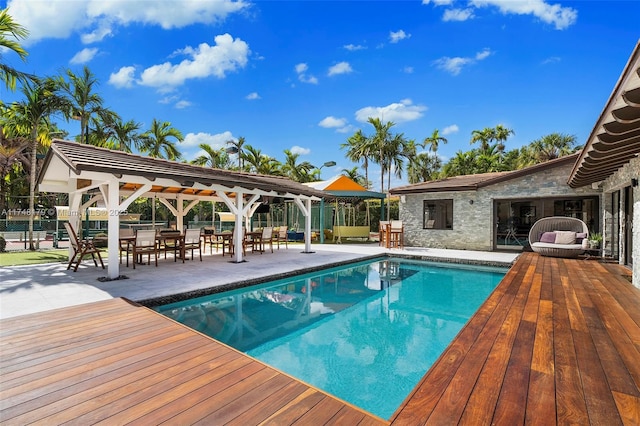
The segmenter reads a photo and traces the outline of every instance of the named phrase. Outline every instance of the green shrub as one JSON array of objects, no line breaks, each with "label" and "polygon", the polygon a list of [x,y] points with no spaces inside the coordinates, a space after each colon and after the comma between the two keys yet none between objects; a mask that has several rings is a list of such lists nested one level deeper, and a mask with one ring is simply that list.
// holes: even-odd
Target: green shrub
[{"label": "green shrub", "polygon": [[5,252],[6,248],[6,241],[4,237],[0,236],[0,252]]}]

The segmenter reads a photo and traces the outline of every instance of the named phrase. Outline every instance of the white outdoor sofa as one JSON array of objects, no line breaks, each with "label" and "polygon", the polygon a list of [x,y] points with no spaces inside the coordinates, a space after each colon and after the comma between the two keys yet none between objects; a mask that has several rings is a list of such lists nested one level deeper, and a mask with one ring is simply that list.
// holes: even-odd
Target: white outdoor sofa
[{"label": "white outdoor sofa", "polygon": [[[555,216],[543,218],[534,223],[529,232],[529,241],[532,250],[544,256],[570,258],[575,258],[584,253],[587,248],[588,238],[588,226],[581,220],[576,218]],[[554,233],[555,241],[551,242],[552,237],[551,233]],[[570,240],[573,232],[573,242]]]}]

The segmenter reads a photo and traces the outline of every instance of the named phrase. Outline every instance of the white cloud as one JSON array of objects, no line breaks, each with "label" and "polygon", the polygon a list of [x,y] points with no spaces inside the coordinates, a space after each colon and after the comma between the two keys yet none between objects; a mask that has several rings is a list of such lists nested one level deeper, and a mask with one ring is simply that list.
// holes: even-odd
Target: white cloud
[{"label": "white cloud", "polygon": [[442,20],[446,22],[451,21],[466,21],[470,19],[474,18],[473,10],[471,8],[463,9],[459,9],[449,9],[445,11],[443,15]]},{"label": "white cloud", "polygon": [[424,5],[432,3],[437,6],[440,6],[449,5],[453,3],[453,0],[423,0],[422,3]]},{"label": "white cloud", "polygon": [[28,43],[33,43],[46,38],[66,38],[75,33],[87,32],[83,37],[83,42],[88,43],[98,41],[113,32],[114,27],[137,23],[160,26],[164,29],[179,28],[198,23],[207,24],[221,21],[229,15],[250,7],[249,3],[242,0],[194,1],[168,0],[161,1],[95,0],[74,1],[62,0],[35,1],[31,0],[9,0],[7,4],[15,21],[27,28],[30,32]]},{"label": "white cloud", "polygon": [[414,68],[410,66],[407,66],[403,68],[403,72],[409,74],[415,73],[414,72]]},{"label": "white cloud", "polygon": [[298,75],[299,82],[300,81],[304,83],[314,84],[318,84],[318,80],[315,76],[307,74],[308,69],[308,65],[305,63],[300,63],[296,65],[295,66],[295,70]]},{"label": "white cloud", "polygon": [[347,120],[343,118],[337,118],[333,116],[327,116],[317,124],[321,127],[328,128],[334,128],[343,127],[347,124]]},{"label": "white cloud", "polygon": [[70,61],[71,64],[84,64],[92,60],[98,52],[98,48],[84,48],[73,56]]},{"label": "white cloud", "polygon": [[445,127],[442,131],[442,134],[445,135],[456,133],[459,131],[459,127],[455,124]]},{"label": "white cloud", "polygon": [[211,46],[206,43],[201,43],[197,48],[187,47],[178,52],[191,57],[175,65],[168,62],[158,65],[151,66],[143,71],[140,78],[140,84],[160,88],[175,87],[183,84],[186,80],[214,76],[221,79],[226,77],[227,73],[232,72],[246,65],[250,51],[247,43],[238,38],[234,39],[228,34],[215,36],[215,45]]},{"label": "white cloud", "polygon": [[490,49],[486,48],[481,51],[477,53],[476,52],[475,59],[478,61],[483,60],[490,56],[492,53]]},{"label": "white cloud", "polygon": [[189,101],[183,100],[176,102],[175,107],[177,109],[184,109],[192,105],[193,104]]},{"label": "white cloud", "polygon": [[196,133],[188,133],[185,137],[183,141],[180,145],[182,147],[196,147],[203,143],[208,145],[215,149],[218,149],[226,146],[227,141],[235,139],[230,131],[226,131],[218,134],[211,134],[202,132]]},{"label": "white cloud", "polygon": [[549,57],[542,61],[542,64],[545,65],[555,63],[557,63],[561,61],[561,58],[556,56],[551,56],[553,57]]},{"label": "white cloud", "polygon": [[542,0],[515,1],[511,0],[471,0],[469,3],[478,8],[482,7],[493,6],[498,8],[502,14],[532,15],[538,18],[545,23],[552,24],[559,30],[565,29],[574,24],[577,20],[577,11],[570,7],[564,7],[558,4],[549,4]]},{"label": "white cloud", "polygon": [[[546,23],[554,25],[556,29],[561,30],[565,29],[574,24],[577,20],[578,15],[577,10],[570,7],[564,7],[559,4],[550,4],[543,0],[469,0],[469,6],[474,8],[493,7],[497,7],[502,14],[532,15]],[[465,9],[451,9],[444,12],[443,21],[463,21],[474,17],[472,9],[469,8]],[[428,4],[432,3],[436,6],[442,6],[454,4],[452,0],[423,0],[422,4]]]},{"label": "white cloud", "polygon": [[118,88],[129,88],[133,86],[135,69],[133,66],[126,66],[128,67],[123,67],[115,73],[112,73],[109,78],[108,83]]},{"label": "white cloud", "polygon": [[245,97],[248,100],[254,100],[261,99],[261,98],[257,92],[253,92],[249,94]]},{"label": "white cloud", "polygon": [[338,63],[329,68],[328,75],[330,76],[342,74],[347,74],[353,72],[353,70],[348,62],[342,62]]},{"label": "white cloud", "polygon": [[343,45],[344,49],[351,51],[355,51],[367,49],[367,47],[365,46],[359,45],[349,44],[347,45]]},{"label": "white cloud", "polygon": [[442,57],[432,62],[438,68],[454,75],[459,75],[463,67],[485,59],[492,54],[491,49],[486,48],[481,51],[477,53],[474,57]]},{"label": "white cloud", "polygon": [[293,146],[290,150],[293,154],[307,155],[311,153],[311,151],[310,149],[301,147],[296,145],[297,146]]},{"label": "white cloud", "polygon": [[390,39],[390,43],[397,43],[402,40],[411,37],[411,34],[407,34],[402,30],[400,30],[396,32],[390,31],[389,37]]},{"label": "white cloud", "polygon": [[390,121],[397,123],[412,121],[420,118],[424,115],[423,112],[427,110],[427,106],[418,105],[414,105],[410,99],[404,99],[397,103],[393,103],[389,105],[381,107],[370,106],[359,109],[355,114],[357,122],[367,122],[369,117],[375,118],[379,118],[385,122]]}]

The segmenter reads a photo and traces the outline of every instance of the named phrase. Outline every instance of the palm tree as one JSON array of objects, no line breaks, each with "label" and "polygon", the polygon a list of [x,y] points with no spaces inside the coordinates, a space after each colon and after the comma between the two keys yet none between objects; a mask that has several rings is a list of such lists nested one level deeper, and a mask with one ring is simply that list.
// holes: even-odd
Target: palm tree
[{"label": "palm tree", "polygon": [[142,125],[132,120],[125,122],[118,118],[111,125],[111,139],[114,143],[116,149],[130,153],[132,152],[132,148],[140,149],[142,140],[141,136],[138,132],[141,128]]},{"label": "palm tree", "polygon": [[509,136],[516,134],[512,129],[505,128],[501,123],[494,128],[493,139],[498,143],[498,147],[500,151],[504,151],[505,147],[505,143]]},{"label": "palm tree", "polygon": [[154,118],[152,121],[151,128],[140,137],[142,141],[140,150],[149,154],[150,157],[157,158],[162,158],[170,160],[176,160],[181,158],[181,154],[176,145],[176,140],[179,144],[184,138],[181,132],[177,129],[172,127],[169,121],[160,122]]},{"label": "palm tree", "polygon": [[236,140],[230,140],[225,143],[231,148],[231,150],[237,152],[238,164],[238,170],[244,170],[244,153],[243,146],[246,142],[245,138],[241,136]]},{"label": "palm tree", "polygon": [[317,168],[307,161],[296,163],[300,154],[291,152],[290,150],[284,150],[286,158],[283,167],[284,173],[291,179],[301,183],[314,181],[315,177],[313,171]]},{"label": "palm tree", "polygon": [[[12,51],[17,54],[25,62],[28,54],[26,50],[20,45],[19,40],[26,38],[29,33],[27,29],[14,21],[12,17],[8,12],[8,8],[0,11],[0,60],[2,57],[2,53],[6,50]],[[16,84],[18,80],[25,82],[33,80],[33,76],[17,70],[0,61],[0,78],[9,90],[15,90]]]},{"label": "palm tree", "polygon": [[375,134],[370,138],[372,157],[374,162],[380,165],[381,169],[381,192],[384,192],[384,179],[385,173],[389,167],[388,160],[389,156],[385,151],[385,147],[393,138],[391,134],[390,129],[396,124],[391,121],[384,123],[378,118],[369,117],[368,122],[374,126]]},{"label": "palm tree", "polygon": [[576,136],[557,133],[553,133],[531,142],[530,147],[532,156],[537,163],[542,162],[568,155],[574,152],[574,146],[576,142]]},{"label": "palm tree", "polygon": [[224,148],[216,149],[205,143],[201,143],[199,146],[205,153],[199,156],[191,162],[194,164],[215,168],[224,169],[230,168],[231,163],[229,157]]},{"label": "palm tree", "polygon": [[346,148],[347,152],[346,156],[350,160],[357,163],[361,161],[363,162],[363,166],[365,173],[364,180],[366,184],[364,188],[369,188],[368,167],[370,158],[372,154],[372,145],[370,139],[365,136],[360,129],[348,138],[346,143],[341,144],[340,148]]},{"label": "palm tree", "polygon": [[435,129],[431,136],[425,138],[422,144],[423,149],[428,145],[431,152],[436,153],[438,149],[440,143],[446,144],[449,141],[445,137],[441,136],[438,129]]},{"label": "palm tree", "polygon": [[473,144],[480,141],[480,149],[484,151],[488,148],[490,144],[494,139],[495,130],[492,128],[485,128],[482,130],[473,130],[471,139],[470,143]]},{"label": "palm tree", "polygon": [[21,137],[13,138],[8,138],[5,136],[4,127],[0,124],[0,211],[5,211],[7,203],[7,197],[9,193],[8,187],[10,183],[9,175],[17,168],[24,168],[20,166],[28,166],[29,162],[27,152],[30,145],[29,141],[25,138]]},{"label": "palm tree", "polygon": [[[103,100],[101,96],[93,91],[94,87],[98,85],[98,80],[86,65],[83,72],[80,76],[75,75],[71,70],[67,70],[68,81],[61,81],[62,87],[71,106],[66,113],[67,119],[72,118],[80,121],[80,134],[78,139],[80,143],[89,143],[90,139],[88,135],[89,122],[96,114],[103,123],[109,123],[114,121],[119,118],[116,113],[111,111],[103,106]],[[96,141],[100,144],[104,140]]]},{"label": "palm tree", "polygon": [[434,154],[431,155],[426,152],[421,152],[414,157],[409,159],[409,163],[407,168],[408,176],[408,180],[410,184],[430,181],[436,178],[442,165],[439,157]]},{"label": "palm tree", "polygon": [[477,151],[474,150],[465,152],[459,150],[454,157],[449,160],[443,167],[443,174],[448,177],[472,174],[476,173],[476,159]]},{"label": "palm tree", "polygon": [[[26,82],[21,89],[25,99],[20,102],[13,103],[7,112],[9,121],[18,129],[28,130],[31,149],[29,209],[31,214],[35,211],[35,201],[37,166],[37,157],[39,142],[44,139],[48,140],[51,131],[48,118],[53,113],[66,110],[70,107],[70,103],[60,92],[60,87],[57,81],[49,78],[43,80],[39,80],[34,83]],[[34,215],[29,214],[29,250],[36,250],[33,241],[33,223]]]}]

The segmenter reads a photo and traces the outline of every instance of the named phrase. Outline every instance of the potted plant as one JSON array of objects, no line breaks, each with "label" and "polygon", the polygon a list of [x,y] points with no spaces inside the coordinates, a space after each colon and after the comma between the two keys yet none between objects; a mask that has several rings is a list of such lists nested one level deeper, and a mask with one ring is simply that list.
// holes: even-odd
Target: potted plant
[{"label": "potted plant", "polygon": [[591,249],[599,249],[602,243],[603,238],[601,233],[595,233],[589,236],[589,244]]}]

